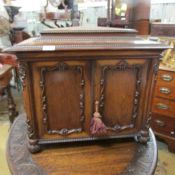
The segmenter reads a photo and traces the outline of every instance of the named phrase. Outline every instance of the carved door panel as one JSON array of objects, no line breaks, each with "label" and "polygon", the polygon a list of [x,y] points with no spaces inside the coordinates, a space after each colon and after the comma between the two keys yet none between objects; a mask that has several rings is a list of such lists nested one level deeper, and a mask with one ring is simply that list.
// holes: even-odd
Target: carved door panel
[{"label": "carved door panel", "polygon": [[[72,137],[72,138],[81,136],[86,135],[87,128],[89,128],[88,124],[89,116],[89,100],[90,92],[89,67],[89,63],[81,61],[65,61],[61,62],[46,62],[34,63],[33,67],[35,75],[34,76],[34,80],[35,98],[36,96],[35,103],[37,104],[36,111],[37,118],[39,125],[39,138],[59,138]],[[38,87],[38,82],[41,84]]]},{"label": "carved door panel", "polygon": [[99,100],[99,109],[101,116],[102,114],[102,119],[107,128],[109,134],[112,135],[123,133],[123,132],[127,134],[133,133],[138,131],[141,124],[144,106],[144,97],[146,89],[147,84],[146,79],[147,75],[148,63],[143,59],[130,59],[126,60],[105,60],[97,61],[95,66],[95,70],[96,76],[94,86],[95,91],[95,95],[94,102]]}]

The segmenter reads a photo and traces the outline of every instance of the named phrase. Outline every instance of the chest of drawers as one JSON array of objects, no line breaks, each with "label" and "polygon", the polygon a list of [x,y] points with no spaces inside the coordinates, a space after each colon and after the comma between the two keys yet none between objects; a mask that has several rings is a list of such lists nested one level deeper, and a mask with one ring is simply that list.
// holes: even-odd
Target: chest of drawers
[{"label": "chest of drawers", "polygon": [[39,145],[45,144],[82,141],[90,141],[94,140],[135,137],[139,141],[143,143],[147,142],[149,138],[148,132],[151,109],[151,103],[155,77],[157,72],[160,53],[168,47],[159,43],[152,42],[135,36],[136,31],[129,29],[101,28],[90,29],[78,28],[71,28],[67,29],[47,31],[42,33],[41,37],[30,39],[12,47],[6,51],[16,54],[19,60],[22,80],[24,89],[23,91],[24,101],[27,117],[29,144],[29,148],[31,152],[35,152],[39,150]]},{"label": "chest of drawers", "polygon": [[152,126],[155,132],[158,136],[166,141],[168,145],[170,151],[175,152],[175,71],[166,67],[162,66],[161,65],[158,74],[157,80],[154,97],[153,104],[153,113]]}]

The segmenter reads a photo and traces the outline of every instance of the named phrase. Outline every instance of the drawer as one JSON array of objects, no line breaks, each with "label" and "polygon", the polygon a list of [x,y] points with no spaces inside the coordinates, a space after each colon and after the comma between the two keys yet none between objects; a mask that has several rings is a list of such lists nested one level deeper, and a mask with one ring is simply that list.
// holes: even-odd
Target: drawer
[{"label": "drawer", "polygon": [[152,122],[151,120],[151,125],[154,131],[158,132],[158,133],[167,135],[173,137],[175,137],[175,118],[172,118],[164,116],[158,115],[153,113]]},{"label": "drawer", "polygon": [[168,87],[170,85],[173,87],[175,87],[175,73],[173,72],[161,70],[159,70],[157,82],[160,83],[158,82],[163,83],[164,83],[164,86]]},{"label": "drawer", "polygon": [[167,84],[163,82],[157,82],[155,92],[155,97],[160,97],[172,100],[175,100],[175,86],[174,88],[171,84]]},{"label": "drawer", "polygon": [[162,115],[170,116],[175,118],[175,102],[168,100],[160,98],[154,98],[153,102],[152,111],[155,113]]}]

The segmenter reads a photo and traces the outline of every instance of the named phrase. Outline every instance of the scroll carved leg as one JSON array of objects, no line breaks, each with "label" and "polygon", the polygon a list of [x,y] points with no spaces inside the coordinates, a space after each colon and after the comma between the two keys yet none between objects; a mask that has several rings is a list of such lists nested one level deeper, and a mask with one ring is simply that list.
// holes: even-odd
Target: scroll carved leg
[{"label": "scroll carved leg", "polygon": [[28,140],[28,150],[32,153],[36,153],[40,152],[41,149],[39,143],[38,145],[38,140],[33,138],[35,134],[35,132],[32,125],[31,121],[28,119],[26,122],[27,126],[27,130]]},{"label": "scroll carved leg", "polygon": [[149,140],[150,138],[149,139],[149,134],[148,130],[144,130],[146,131],[142,130],[140,133],[140,140],[139,138],[140,143],[146,144]]},{"label": "scroll carved leg", "polygon": [[28,139],[28,149],[31,153],[35,154],[33,153],[37,153],[41,151],[41,149],[40,145],[39,145],[37,140]]},{"label": "scroll carved leg", "polygon": [[10,87],[9,85],[6,89],[8,100],[8,104],[9,118],[11,125],[16,117],[17,117],[18,113],[16,110],[16,105],[15,105],[13,97],[11,91]]},{"label": "scroll carved leg", "polygon": [[142,144],[146,144],[149,140],[150,139],[149,135],[149,131],[147,130],[142,130],[141,129],[140,134],[141,135],[137,136],[136,141],[142,143]]}]

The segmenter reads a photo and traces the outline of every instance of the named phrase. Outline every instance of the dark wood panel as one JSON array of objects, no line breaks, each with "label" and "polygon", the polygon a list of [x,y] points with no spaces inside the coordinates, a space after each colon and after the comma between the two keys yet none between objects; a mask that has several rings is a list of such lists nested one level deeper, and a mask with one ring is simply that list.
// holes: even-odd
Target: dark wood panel
[{"label": "dark wood panel", "polygon": [[[63,68],[63,70],[57,70],[57,69],[45,73],[45,85],[47,102],[48,110],[48,121],[49,129],[52,130],[60,130],[64,128],[70,129],[75,128],[81,128],[81,121],[80,123],[81,118],[80,99],[80,95],[85,95],[83,94],[82,93],[81,82],[84,78],[81,74],[80,70],[76,69],[76,67],[72,68],[75,70],[72,70],[70,65],[70,69],[67,70]],[[82,70],[83,72],[83,67]],[[68,124],[69,121],[69,126]]]},{"label": "dark wood panel", "polygon": [[[135,92],[136,80],[135,72],[132,71],[134,70],[123,71],[125,72],[109,70],[106,74],[105,79],[106,79],[105,86],[105,91],[104,93],[105,97],[109,97],[104,99],[104,104],[105,102],[104,113],[104,119],[105,123],[109,126],[113,126],[117,124],[122,125],[126,125],[130,124],[131,120],[132,113],[133,107],[133,103],[135,95],[134,92]],[[127,86],[128,82],[130,82],[129,86]]]},{"label": "dark wood panel", "polygon": [[135,60],[109,60],[107,61],[97,61],[96,70],[96,74],[97,76],[95,82],[95,97],[94,101],[98,100],[100,103],[100,112],[103,118],[102,118],[106,126],[108,127],[109,131],[115,131],[113,134],[116,132],[129,129],[129,130],[133,129],[132,130],[137,128],[136,123],[138,123],[137,117],[141,118],[142,113],[139,113],[139,109],[141,106],[140,99],[144,93],[144,89],[142,83],[146,83],[142,81],[143,77],[145,76],[143,72],[143,66],[145,63],[144,59],[139,61]]},{"label": "dark wood panel", "polygon": [[[47,64],[40,62],[34,65],[35,74],[34,81],[34,85],[36,96],[35,102],[40,104],[39,109],[36,109],[38,121],[40,123],[39,127],[40,133],[43,137],[51,137],[50,134],[54,135],[53,138],[55,138],[67,136],[67,137],[74,133],[81,133],[84,135],[83,131],[88,132],[90,121],[89,107],[90,87],[90,72],[88,72],[89,66],[88,62],[64,61],[66,62],[50,62]],[[38,81],[40,82],[40,86],[38,86]]]}]

